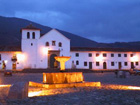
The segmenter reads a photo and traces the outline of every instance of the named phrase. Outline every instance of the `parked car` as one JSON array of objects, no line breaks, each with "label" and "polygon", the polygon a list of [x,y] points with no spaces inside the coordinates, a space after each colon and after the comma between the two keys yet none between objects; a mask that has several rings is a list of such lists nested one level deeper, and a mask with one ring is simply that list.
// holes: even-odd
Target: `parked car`
[{"label": "parked car", "polygon": [[140,70],[133,69],[129,69],[131,70],[129,71],[130,75],[134,74],[135,75],[140,75]]},{"label": "parked car", "polygon": [[4,76],[12,76],[12,70],[5,70],[4,72]]}]

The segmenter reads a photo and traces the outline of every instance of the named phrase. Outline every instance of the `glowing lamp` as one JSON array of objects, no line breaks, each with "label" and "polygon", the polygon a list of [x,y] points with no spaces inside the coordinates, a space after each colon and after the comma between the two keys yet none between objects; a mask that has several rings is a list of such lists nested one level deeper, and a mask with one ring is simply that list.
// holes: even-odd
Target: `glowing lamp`
[{"label": "glowing lamp", "polygon": [[17,54],[17,57],[18,61],[24,61],[25,57],[25,55],[21,54]]},{"label": "glowing lamp", "polygon": [[101,55],[97,57],[96,56],[96,61],[103,61],[103,57]]},{"label": "glowing lamp", "polygon": [[46,54],[44,55],[48,54],[48,48],[44,47],[43,50],[43,54]]},{"label": "glowing lamp", "polygon": [[138,59],[139,61],[138,56],[134,56],[130,58],[132,62],[133,61],[138,61]]},{"label": "glowing lamp", "polygon": [[8,61],[7,60],[3,61],[5,62],[6,65]]}]

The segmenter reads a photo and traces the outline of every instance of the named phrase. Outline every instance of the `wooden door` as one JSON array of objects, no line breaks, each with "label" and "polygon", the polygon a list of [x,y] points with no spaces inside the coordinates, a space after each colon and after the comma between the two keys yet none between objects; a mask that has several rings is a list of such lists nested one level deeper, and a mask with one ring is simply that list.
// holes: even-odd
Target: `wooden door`
[{"label": "wooden door", "polygon": [[16,63],[13,63],[12,65],[12,69],[16,69]]},{"label": "wooden door", "polygon": [[92,69],[92,62],[89,62],[89,69]]},{"label": "wooden door", "polygon": [[118,62],[118,68],[121,69],[122,67],[122,66],[121,62]]},{"label": "wooden door", "polygon": [[103,62],[103,69],[107,69],[107,65],[106,62]]},{"label": "wooden door", "polygon": [[55,58],[53,57],[58,56],[56,54],[52,54],[50,57],[50,68],[55,68]]}]

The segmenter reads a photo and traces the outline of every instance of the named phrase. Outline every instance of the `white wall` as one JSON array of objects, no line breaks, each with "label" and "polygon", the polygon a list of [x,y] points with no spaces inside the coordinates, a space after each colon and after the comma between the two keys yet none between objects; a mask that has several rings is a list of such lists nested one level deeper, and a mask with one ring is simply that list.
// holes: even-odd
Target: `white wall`
[{"label": "white wall", "polygon": [[[89,67],[89,62],[92,62],[92,69],[103,69],[103,62],[106,62],[107,64],[107,69],[118,69],[118,62],[121,62],[122,64],[122,69],[130,69],[131,67],[131,62],[134,62],[134,64],[136,68],[140,68],[140,54],[139,52],[103,52],[102,50],[102,52],[88,51],[90,52],[86,51],[72,51],[71,53],[71,57],[72,57],[70,61],[69,60],[70,64],[73,60],[77,68],[82,69],[88,69]],[[96,66],[96,62],[100,62],[100,66]],[[75,53],[79,53],[79,57],[77,57],[76,58]],[[103,53],[106,53],[107,55],[107,57],[103,57]],[[98,53],[101,55],[98,57],[96,57],[96,53]],[[137,66],[136,67],[135,62],[139,62],[139,65]],[[76,61],[78,60],[79,61],[79,65],[76,65]],[[87,62],[87,66],[84,66],[84,62],[86,61]],[[87,54],[92,53],[92,57],[87,56],[89,55]],[[124,64],[124,62],[127,62],[128,64],[126,67]],[[114,62],[114,66],[111,66],[111,62]],[[135,55],[132,57],[130,57],[130,53],[131,54]],[[111,57],[111,54],[113,53],[114,55],[114,57]],[[118,57],[118,54],[121,54],[121,57]],[[127,57],[124,57],[124,54],[127,54]]]},{"label": "white wall", "polygon": [[[41,37],[38,41],[38,43],[37,50],[38,48],[37,55],[38,55],[37,58],[38,62],[36,63],[38,64],[37,67],[40,68],[47,68],[48,66],[48,55],[46,50],[46,55],[43,50],[46,48],[50,51],[55,51],[53,50],[60,51],[60,56],[70,56],[70,40],[63,35],[61,33],[54,29],[53,29]],[[62,43],[62,47],[59,47],[58,44],[60,42]],[[52,41],[55,41],[55,46],[52,46]],[[46,42],[49,42],[49,46],[47,48],[46,46]],[[69,64],[66,64],[66,68],[67,66]]]},{"label": "white wall", "polygon": [[[25,64],[25,68],[37,68],[37,42],[40,37],[40,30],[28,30],[24,29],[23,31],[22,29],[22,41],[21,45],[22,43],[21,49],[22,47],[22,52],[25,54],[27,59],[25,60],[28,62],[25,62],[26,66]],[[27,32],[31,33],[30,34],[30,38],[28,40],[27,37]],[[32,38],[32,33],[35,32],[35,39]]]},{"label": "white wall", "polygon": [[18,57],[21,56],[22,54],[22,52],[0,52],[1,56],[0,65],[0,69],[2,69],[3,60],[4,62],[5,60],[6,68],[7,69],[12,69],[12,67],[13,61],[11,60],[14,54],[18,55],[20,56],[17,56],[16,69],[23,69],[24,67],[24,58]]}]

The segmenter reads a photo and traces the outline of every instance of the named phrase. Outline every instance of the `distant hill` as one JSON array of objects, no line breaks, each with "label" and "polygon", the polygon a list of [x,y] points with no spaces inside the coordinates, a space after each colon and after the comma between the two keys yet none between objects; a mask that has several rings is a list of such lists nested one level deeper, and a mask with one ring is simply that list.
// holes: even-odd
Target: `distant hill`
[{"label": "distant hill", "polygon": [[[52,28],[38,24],[34,22],[23,19],[18,18],[14,18],[4,17],[0,16],[0,36],[1,42],[0,40],[0,45],[7,45],[5,46],[12,45],[17,45],[19,46],[21,42],[21,34],[20,32],[21,28],[25,27],[30,24],[31,24],[36,27],[41,29],[41,33],[44,34],[51,30]],[[94,41],[78,36],[71,33],[70,33],[57,29],[59,31],[63,34],[70,39],[71,39],[71,46],[78,47],[82,46],[87,47],[97,47],[98,45],[98,43]]]},{"label": "distant hill", "polygon": [[[8,17],[4,17],[0,16],[0,46],[20,46],[21,44],[21,34],[20,32],[21,28],[25,27],[30,24],[32,23],[34,26],[41,29],[41,33],[44,34],[51,30],[53,28],[45,26],[44,26],[34,22],[28,20],[17,18]],[[71,40],[71,47],[90,47],[88,48],[92,47],[105,48],[123,48],[136,49],[140,49],[140,41],[138,42],[124,42],[108,43],[99,43],[95,41],[85,38],[82,37],[68,32],[57,29],[60,32]]]},{"label": "distant hill", "polygon": [[107,43],[103,43],[101,44],[105,45],[110,48],[124,48],[133,49],[140,50],[140,41],[135,41],[137,42],[118,42],[106,44]]}]

